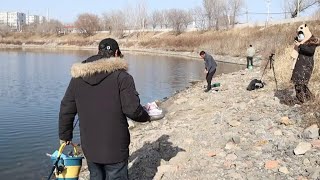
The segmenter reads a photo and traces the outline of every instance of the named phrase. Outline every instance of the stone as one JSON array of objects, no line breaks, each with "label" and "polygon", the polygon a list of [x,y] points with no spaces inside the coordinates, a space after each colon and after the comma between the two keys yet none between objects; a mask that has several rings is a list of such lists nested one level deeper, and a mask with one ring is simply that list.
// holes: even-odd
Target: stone
[{"label": "stone", "polygon": [[319,137],[319,130],[318,125],[315,124],[305,129],[302,135],[303,135],[304,138],[309,139],[315,139]]},{"label": "stone", "polygon": [[280,121],[280,124],[282,124],[286,126],[288,126],[294,124],[293,121],[290,120],[289,117],[282,117]]},{"label": "stone", "polygon": [[275,136],[282,136],[283,134],[281,130],[276,130],[274,133]]},{"label": "stone", "polygon": [[169,162],[171,165],[178,164],[182,164],[180,163],[186,162],[190,160],[190,154],[189,154],[186,152],[179,152],[176,156],[170,159]]},{"label": "stone", "polygon": [[217,153],[215,152],[210,152],[206,155],[209,157],[212,157],[217,156]]},{"label": "stone", "polygon": [[234,154],[229,154],[226,156],[226,160],[231,161],[235,161],[237,158],[238,157]]},{"label": "stone", "polygon": [[313,140],[311,143],[313,148],[320,149],[320,140]]},{"label": "stone", "polygon": [[268,160],[270,161],[266,161],[265,165],[265,169],[272,170],[273,169],[277,169],[279,165],[279,162],[274,160]]},{"label": "stone", "polygon": [[240,140],[241,141],[239,136],[234,136],[233,135],[232,140],[235,144],[240,144]]},{"label": "stone", "polygon": [[230,142],[226,144],[225,149],[230,150],[235,148],[237,146],[232,142]]},{"label": "stone", "polygon": [[233,127],[237,127],[241,125],[242,124],[238,121],[235,120],[228,122],[229,125]]},{"label": "stone", "polygon": [[285,174],[289,174],[289,172],[287,168],[288,167],[280,167],[279,170],[279,172],[281,172]]},{"label": "stone", "polygon": [[311,150],[312,146],[311,143],[305,142],[300,142],[296,148],[294,150],[295,155],[302,155],[306,153],[307,151]]},{"label": "stone", "polygon": [[310,159],[305,159],[304,158],[303,163],[305,166],[309,166],[311,164],[309,160]]}]

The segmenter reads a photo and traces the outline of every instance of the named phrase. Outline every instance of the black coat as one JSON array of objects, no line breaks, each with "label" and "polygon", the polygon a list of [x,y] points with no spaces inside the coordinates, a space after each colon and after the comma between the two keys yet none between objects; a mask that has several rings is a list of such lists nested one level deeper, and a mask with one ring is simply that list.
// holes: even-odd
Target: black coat
[{"label": "black coat", "polygon": [[127,73],[127,65],[124,60],[115,58],[107,59],[101,59],[101,56],[96,55],[81,63],[74,64],[71,69],[72,78],[66,92],[61,104],[59,118],[59,136],[61,140],[72,140],[73,122],[76,114],[78,114],[79,120],[81,142],[83,151],[87,159],[92,162],[105,164],[109,164],[121,162],[128,159],[129,153],[130,136],[128,128],[127,117],[140,122],[144,122],[149,121],[150,117],[140,104],[140,100],[138,96],[132,76]]},{"label": "black coat", "polygon": [[314,56],[317,45],[311,44],[310,45],[307,41],[305,44],[301,44],[298,48],[299,48],[299,55],[294,68],[291,79],[294,84],[303,84],[307,85],[311,77],[314,65],[314,60],[313,56]]}]

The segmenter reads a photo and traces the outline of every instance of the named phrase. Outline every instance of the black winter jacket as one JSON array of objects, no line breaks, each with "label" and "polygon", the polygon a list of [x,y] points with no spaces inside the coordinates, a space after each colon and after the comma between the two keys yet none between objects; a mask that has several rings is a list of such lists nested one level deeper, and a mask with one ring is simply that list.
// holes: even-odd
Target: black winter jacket
[{"label": "black winter jacket", "polygon": [[60,106],[59,123],[59,136],[61,140],[72,140],[73,122],[76,115],[78,113],[79,121],[81,142],[83,151],[87,159],[92,162],[105,164],[109,164],[121,162],[128,159],[129,153],[130,136],[126,116],[135,121],[142,122],[148,121],[151,118],[140,104],[140,100],[138,96],[132,76],[127,73],[127,64],[124,60],[117,58],[106,59],[98,55],[91,57],[84,62],[74,64],[71,69],[72,78]]},{"label": "black winter jacket", "polygon": [[308,40],[305,44],[301,44],[298,48],[299,48],[299,55],[293,71],[291,79],[294,84],[303,84],[307,85],[311,77],[313,71],[314,65],[314,56],[317,45],[315,44],[309,43]]}]

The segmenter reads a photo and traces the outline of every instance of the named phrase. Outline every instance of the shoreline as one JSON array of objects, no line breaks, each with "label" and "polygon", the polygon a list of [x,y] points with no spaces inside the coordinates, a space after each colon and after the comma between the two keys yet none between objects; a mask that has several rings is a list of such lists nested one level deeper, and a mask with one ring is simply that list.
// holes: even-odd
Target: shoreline
[{"label": "shoreline", "polygon": [[[154,179],[158,180],[187,179],[296,179],[315,179],[320,176],[320,170],[316,160],[320,158],[318,151],[320,149],[319,128],[314,126],[306,130],[302,127],[303,123],[303,116],[299,105],[289,106],[280,103],[281,97],[276,96],[274,81],[266,78],[267,85],[263,88],[255,91],[247,91],[246,87],[253,78],[258,78],[261,74],[258,68],[251,70],[241,70],[237,72],[221,75],[214,79],[222,84],[217,91],[213,90],[207,94],[203,92],[204,81],[198,82],[175,94],[164,101],[160,105],[167,113],[164,119],[141,124],[137,123],[130,129],[131,137],[129,165],[129,179]],[[89,175],[85,162],[80,175],[82,180],[89,180]]]},{"label": "shoreline", "polygon": [[[203,60],[199,57],[198,53],[192,52],[184,52],[170,51],[155,49],[130,48],[121,48],[122,53],[123,52],[128,52],[131,54],[141,54],[156,55],[160,56],[177,57],[184,58],[188,60]],[[52,44],[44,45],[25,44],[21,45],[5,44],[0,44],[0,49],[51,49],[60,50],[58,49],[65,50],[96,50],[96,47],[92,46],[84,46],[62,45],[56,45]],[[246,65],[246,62],[245,57],[237,57],[218,55],[212,54],[214,58],[217,62],[241,65]],[[262,57],[258,57],[259,59]]]}]

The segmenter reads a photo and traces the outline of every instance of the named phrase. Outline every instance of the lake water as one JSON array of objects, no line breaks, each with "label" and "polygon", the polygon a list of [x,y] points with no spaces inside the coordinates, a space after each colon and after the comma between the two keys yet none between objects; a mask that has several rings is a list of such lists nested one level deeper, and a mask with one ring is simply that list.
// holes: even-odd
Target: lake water
[{"label": "lake water", "polygon": [[[82,61],[91,55],[95,54],[95,51],[29,50],[23,50],[0,50],[0,175],[1,179],[21,180],[32,179],[42,179],[47,176],[52,166],[50,160],[45,154],[51,153],[58,148],[58,116],[60,103],[70,79],[70,68],[73,63]],[[190,81],[197,80],[204,80],[205,76],[203,73],[204,66],[203,61],[188,60],[181,58],[160,56],[140,55],[125,54],[125,58],[129,63],[129,73],[134,77],[137,89],[143,104],[172,95],[175,91],[180,90],[188,86]],[[243,69],[243,66],[219,63],[217,74],[226,73]],[[79,131],[76,127],[74,141],[79,143]]]}]

